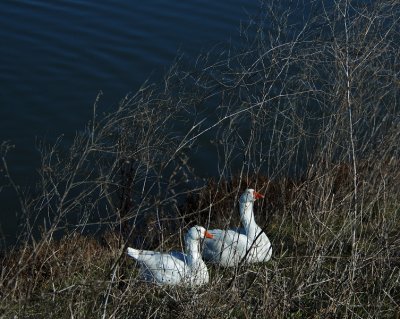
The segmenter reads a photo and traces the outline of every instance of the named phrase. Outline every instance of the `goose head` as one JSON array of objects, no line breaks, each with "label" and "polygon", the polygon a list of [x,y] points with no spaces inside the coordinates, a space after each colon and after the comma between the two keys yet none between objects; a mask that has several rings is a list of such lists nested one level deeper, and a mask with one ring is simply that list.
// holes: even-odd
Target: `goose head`
[{"label": "goose head", "polygon": [[253,189],[248,189],[247,188],[241,196],[239,200],[240,203],[244,204],[248,203],[252,203],[258,199],[263,198],[264,198],[264,195],[260,194]]},{"label": "goose head", "polygon": [[255,222],[253,209],[253,205],[256,200],[260,198],[264,198],[264,196],[253,189],[248,188],[241,196],[239,200],[239,210],[242,223],[246,232],[247,236],[253,237],[257,231],[258,227]]},{"label": "goose head", "polygon": [[213,236],[211,233],[207,232],[205,228],[201,226],[195,226],[191,228],[190,228],[186,235],[186,239],[188,240],[192,240],[197,241],[204,238],[213,238]]}]

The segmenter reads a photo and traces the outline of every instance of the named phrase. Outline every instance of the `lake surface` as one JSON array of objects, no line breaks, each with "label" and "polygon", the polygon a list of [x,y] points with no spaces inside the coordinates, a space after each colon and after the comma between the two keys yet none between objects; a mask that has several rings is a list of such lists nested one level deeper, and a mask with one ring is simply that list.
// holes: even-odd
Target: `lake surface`
[{"label": "lake surface", "polygon": [[[181,1],[173,0],[131,1],[127,0],[111,1],[5,1],[0,1],[0,142],[8,139],[15,147],[8,157],[11,172],[15,181],[24,188],[32,184],[35,179],[35,171],[39,164],[39,154],[35,145],[37,139],[52,142],[62,133],[66,144],[72,140],[76,131],[82,129],[90,118],[93,103],[99,91],[103,92],[100,106],[108,107],[114,105],[128,93],[136,91],[146,79],[159,80],[171,64],[179,51],[184,54],[184,59],[190,63],[200,54],[219,44],[238,41],[240,22],[247,22],[259,11],[259,2],[255,0],[223,0],[215,1],[203,0]],[[17,196],[10,189],[1,192],[0,229],[9,243],[15,238],[16,226],[15,214],[19,210]]]}]

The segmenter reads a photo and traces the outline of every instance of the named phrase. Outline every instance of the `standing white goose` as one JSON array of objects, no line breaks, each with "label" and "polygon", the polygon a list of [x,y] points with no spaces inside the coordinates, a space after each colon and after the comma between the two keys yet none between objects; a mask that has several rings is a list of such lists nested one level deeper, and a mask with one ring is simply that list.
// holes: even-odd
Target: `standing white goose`
[{"label": "standing white goose", "polygon": [[223,230],[217,229],[207,231],[213,235],[214,240],[205,240],[204,245],[203,256],[204,260],[226,267],[231,267],[236,266],[245,258],[244,262],[249,263],[264,262],[270,260],[272,253],[272,248],[269,239],[259,226],[255,222],[253,210],[253,205],[256,199],[265,197],[252,189],[246,189],[240,198],[239,203],[240,215],[241,221],[244,227],[236,230]]},{"label": "standing white goose", "polygon": [[199,246],[201,238],[212,238],[214,237],[201,226],[195,226],[190,228],[185,237],[185,244],[186,254],[179,252],[162,253],[153,251],[139,250],[128,247],[127,254],[138,261],[140,265],[142,278],[147,281],[157,283],[163,285],[191,285],[196,286],[208,283],[209,277],[207,268],[201,257]]}]

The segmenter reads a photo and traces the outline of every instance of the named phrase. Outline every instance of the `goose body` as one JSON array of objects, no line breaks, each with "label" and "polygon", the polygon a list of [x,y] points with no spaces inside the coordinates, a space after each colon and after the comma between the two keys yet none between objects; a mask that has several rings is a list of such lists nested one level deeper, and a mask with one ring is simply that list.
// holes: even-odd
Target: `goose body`
[{"label": "goose body", "polygon": [[152,251],[134,249],[129,247],[127,250],[128,255],[138,261],[141,271],[141,275],[144,280],[150,282],[154,282],[161,285],[185,285],[196,286],[208,283],[209,277],[207,268],[201,257],[199,246],[201,238],[212,238],[212,235],[206,231],[202,226],[193,226],[188,232],[185,237],[185,244],[186,254],[181,252],[176,252],[164,253]]},{"label": "goose body", "polygon": [[248,189],[240,196],[239,205],[241,221],[244,227],[233,230],[223,230],[217,229],[208,231],[213,237],[213,241],[205,239],[203,253],[204,260],[226,267],[232,267],[236,266],[241,262],[250,263],[263,262],[267,261],[271,258],[272,252],[271,244],[267,236],[257,224],[254,219],[253,205],[256,199],[264,197],[252,189]]}]

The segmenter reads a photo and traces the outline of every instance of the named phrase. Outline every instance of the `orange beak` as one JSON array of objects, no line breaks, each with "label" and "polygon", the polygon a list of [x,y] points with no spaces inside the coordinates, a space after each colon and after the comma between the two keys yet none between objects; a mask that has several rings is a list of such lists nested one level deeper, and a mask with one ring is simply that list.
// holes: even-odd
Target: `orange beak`
[{"label": "orange beak", "polygon": [[257,199],[264,198],[264,195],[261,194],[255,191],[254,192],[254,198]]},{"label": "orange beak", "polygon": [[206,238],[214,239],[212,238],[214,238],[212,234],[206,231],[205,232],[204,234]]}]

